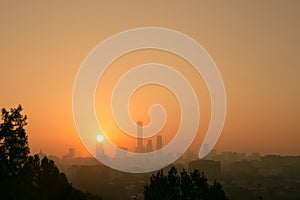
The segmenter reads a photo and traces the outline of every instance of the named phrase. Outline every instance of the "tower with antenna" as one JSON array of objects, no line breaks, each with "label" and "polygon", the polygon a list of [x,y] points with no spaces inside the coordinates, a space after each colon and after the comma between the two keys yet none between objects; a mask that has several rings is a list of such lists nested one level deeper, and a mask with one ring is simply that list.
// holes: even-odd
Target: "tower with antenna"
[{"label": "tower with antenna", "polygon": [[142,134],[143,128],[143,122],[141,121],[137,121],[137,145],[135,151],[137,153],[144,153],[145,151],[145,149],[143,145],[143,134],[142,136],[143,132]]}]

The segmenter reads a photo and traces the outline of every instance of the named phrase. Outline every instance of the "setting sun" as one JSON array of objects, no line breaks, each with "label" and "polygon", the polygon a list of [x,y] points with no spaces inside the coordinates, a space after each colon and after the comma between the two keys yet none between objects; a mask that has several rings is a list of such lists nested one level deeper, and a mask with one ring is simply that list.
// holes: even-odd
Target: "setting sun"
[{"label": "setting sun", "polygon": [[100,142],[102,142],[104,140],[104,136],[102,135],[98,135],[97,137],[97,141]]}]

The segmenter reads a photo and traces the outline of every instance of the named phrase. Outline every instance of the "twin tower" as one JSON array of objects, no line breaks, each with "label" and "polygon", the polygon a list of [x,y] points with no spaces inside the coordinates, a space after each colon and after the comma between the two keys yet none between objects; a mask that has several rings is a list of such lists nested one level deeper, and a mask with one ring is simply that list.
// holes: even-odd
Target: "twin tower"
[{"label": "twin tower", "polygon": [[[147,143],[146,148],[144,147],[143,142],[143,123],[142,121],[138,121],[137,124],[137,145],[135,149],[136,154],[137,153],[141,153],[152,152],[153,150],[152,140],[150,139],[147,140]],[[158,150],[162,148],[162,136],[158,135],[157,137],[156,135],[156,150]]]}]

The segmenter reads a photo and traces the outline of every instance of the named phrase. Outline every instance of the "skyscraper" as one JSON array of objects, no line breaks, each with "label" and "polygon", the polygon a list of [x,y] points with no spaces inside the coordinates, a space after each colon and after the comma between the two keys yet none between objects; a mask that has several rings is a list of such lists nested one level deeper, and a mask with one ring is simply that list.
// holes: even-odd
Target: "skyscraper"
[{"label": "skyscraper", "polygon": [[152,145],[152,141],[150,138],[147,143],[146,150],[146,152],[152,152],[153,150]]},{"label": "skyscraper", "polygon": [[105,155],[104,152],[103,146],[102,142],[97,142],[96,147],[96,157],[99,158],[104,155]]},{"label": "skyscraper", "polygon": [[162,148],[162,136],[158,135],[156,138],[156,151],[157,149],[156,158],[158,159],[162,159],[163,155]]},{"label": "skyscraper", "polygon": [[74,158],[75,154],[75,149],[73,148],[69,148],[69,153],[68,154],[70,158]]},{"label": "skyscraper", "polygon": [[158,150],[162,148],[162,136],[158,135],[156,138],[156,150]]},{"label": "skyscraper", "polygon": [[99,161],[100,157],[102,161],[103,159],[107,160],[110,158],[105,154],[103,146],[103,141],[98,141],[96,144],[96,157]]},{"label": "skyscraper", "polygon": [[136,153],[144,153],[145,151],[145,149],[143,145],[143,139],[142,132],[143,126],[143,122],[139,121],[137,123],[137,146],[135,150]]}]

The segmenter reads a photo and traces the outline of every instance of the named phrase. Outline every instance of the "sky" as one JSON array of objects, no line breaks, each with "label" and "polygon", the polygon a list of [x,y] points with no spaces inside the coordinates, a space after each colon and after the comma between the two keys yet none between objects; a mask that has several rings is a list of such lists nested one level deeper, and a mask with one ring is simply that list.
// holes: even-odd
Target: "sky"
[{"label": "sky", "polygon": [[[71,146],[76,149],[77,156],[88,156],[87,152],[79,138],[74,124],[72,110],[72,95],[75,78],[82,63],[92,49],[110,36],[129,29],[143,27],[160,27],[172,29],[183,33],[191,37],[203,46],[217,65],[222,76],[226,90],[227,100],[227,116],[222,134],[215,148],[219,151],[258,152],[266,154],[300,155],[300,89],[300,57],[300,1],[151,1],[15,1],[0,1],[0,92],[0,108],[16,107],[19,103],[23,106],[24,112],[28,117],[28,124],[26,128],[32,154],[41,150],[47,154],[64,155]],[[149,122],[147,110],[152,103],[159,102],[165,106],[170,117],[161,133],[165,137],[165,144],[171,140],[178,125],[178,103],[172,93],[156,86],[142,88],[132,98],[130,105],[133,119]],[[192,79],[193,72],[183,60],[167,52],[144,51],[130,53],[111,65],[111,74],[119,74],[133,65],[154,60],[171,65]],[[97,87],[96,100],[97,115],[104,123],[108,132],[112,129],[111,140],[121,146],[128,145],[133,149],[136,140],[122,135],[112,123],[109,111],[98,99],[102,97],[109,97],[109,92],[114,80],[109,74],[103,77],[105,88]],[[203,138],[210,116],[209,96],[200,76],[195,80],[191,80],[200,103],[203,119],[200,123],[198,140]],[[194,149],[199,149],[199,142],[192,145]]]}]

